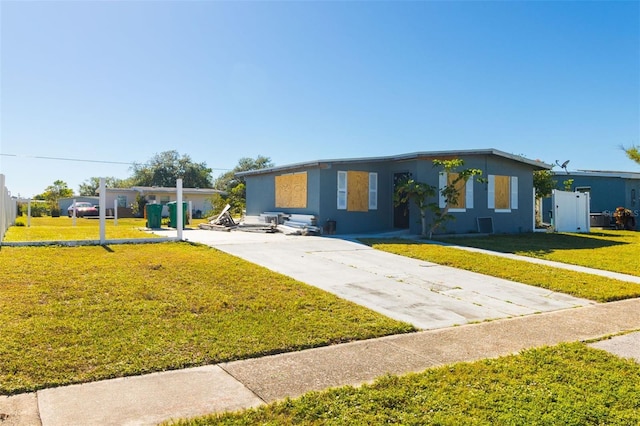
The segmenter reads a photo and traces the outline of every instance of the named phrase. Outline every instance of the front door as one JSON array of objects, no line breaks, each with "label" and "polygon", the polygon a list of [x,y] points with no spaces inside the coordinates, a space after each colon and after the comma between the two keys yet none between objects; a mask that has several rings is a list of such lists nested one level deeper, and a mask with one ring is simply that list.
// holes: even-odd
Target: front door
[{"label": "front door", "polygon": [[[410,227],[409,204],[407,201],[398,205],[394,205],[394,219],[393,217],[394,228],[404,229],[408,229]],[[400,183],[406,180],[411,178],[411,173],[407,172],[402,172],[400,173],[394,173],[393,179],[394,179],[393,183],[394,193],[395,194],[397,188]]]}]

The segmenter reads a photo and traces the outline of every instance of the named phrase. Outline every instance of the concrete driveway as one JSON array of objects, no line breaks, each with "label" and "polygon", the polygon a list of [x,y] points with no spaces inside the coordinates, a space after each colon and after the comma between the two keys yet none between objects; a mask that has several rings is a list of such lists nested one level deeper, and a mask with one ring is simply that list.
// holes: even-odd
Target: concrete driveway
[{"label": "concrete driveway", "polygon": [[[408,322],[420,329],[435,329],[494,319],[532,314],[588,305],[594,302],[535,287],[379,251],[353,241],[331,237],[289,236],[280,233],[270,234],[238,231],[226,232],[188,229],[182,235],[188,241],[202,243],[317,287],[395,319]],[[176,231],[153,231],[165,236],[176,236]]]}]

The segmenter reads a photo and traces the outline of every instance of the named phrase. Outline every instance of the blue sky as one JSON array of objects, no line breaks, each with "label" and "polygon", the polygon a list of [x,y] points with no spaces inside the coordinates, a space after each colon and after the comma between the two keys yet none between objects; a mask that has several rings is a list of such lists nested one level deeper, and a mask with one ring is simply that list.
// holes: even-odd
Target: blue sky
[{"label": "blue sky", "polygon": [[[84,1],[4,1],[0,2],[1,31],[0,168],[13,195],[33,196],[59,178],[77,192],[79,184],[93,176],[129,177],[128,163],[143,163],[157,153],[173,149],[213,168],[213,177],[235,166],[241,157],[269,156],[277,166],[309,160],[393,155],[419,151],[494,148],[550,163],[570,159],[569,169],[640,170],[618,147],[640,143],[640,2],[473,2],[344,2]],[[72,158],[113,163],[48,160],[34,157]]]}]

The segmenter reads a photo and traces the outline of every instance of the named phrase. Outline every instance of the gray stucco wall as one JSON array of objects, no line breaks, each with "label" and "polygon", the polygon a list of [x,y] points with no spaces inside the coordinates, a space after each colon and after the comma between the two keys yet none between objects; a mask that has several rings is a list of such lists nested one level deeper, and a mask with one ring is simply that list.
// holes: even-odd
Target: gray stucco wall
[{"label": "gray stucco wall", "polygon": [[[273,172],[246,176],[247,188],[247,215],[258,215],[266,211],[284,211],[291,213],[315,214],[318,218],[318,223],[321,227],[329,220],[336,220],[336,234],[390,231],[394,229],[393,179],[395,173],[410,173],[415,180],[437,186],[439,169],[433,167],[432,160],[426,158],[400,161],[364,162],[350,162],[329,164],[297,170],[287,170],[287,173],[302,171],[307,171],[307,209],[281,209],[275,207],[275,176],[286,172]],[[469,233],[478,232],[477,220],[480,216],[493,218],[494,233],[532,232],[533,228],[533,167],[521,162],[492,155],[476,155],[461,158],[465,161],[464,168],[481,168],[483,179],[490,175],[518,176],[518,208],[508,213],[501,213],[488,208],[488,191],[486,183],[474,182],[474,206],[464,212],[452,213],[457,219],[446,224],[445,232],[450,233]],[[378,176],[378,209],[364,212],[356,212],[337,209],[337,171],[357,171],[376,172]],[[409,216],[409,228],[411,233],[419,234],[421,230],[419,210],[414,203],[410,203]]]},{"label": "gray stucco wall", "polygon": [[[324,224],[328,220],[336,220],[336,233],[357,233],[382,231],[392,229],[392,204],[390,200],[392,183],[389,178],[389,163],[377,162],[375,163],[335,164],[330,168],[321,170],[320,202],[319,223]],[[337,181],[338,171],[360,171],[377,173],[378,193],[377,209],[364,212],[357,212],[337,209]]]},{"label": "gray stucco wall", "polygon": [[276,172],[264,174],[247,176],[246,179],[247,215],[259,215],[264,212],[269,211],[282,211],[286,210],[287,213],[310,214],[319,215],[320,185],[320,170],[317,168],[312,169],[296,170],[295,172],[307,171],[307,208],[291,208],[283,209],[275,206],[275,177],[279,175],[285,174],[285,172]]},{"label": "gray stucco wall", "polygon": [[[460,233],[464,234],[478,232],[478,218],[492,218],[494,233],[511,233],[532,232],[534,220],[533,203],[533,168],[522,163],[496,156],[470,156],[461,158],[464,162],[463,168],[474,168],[482,170],[482,175],[474,177],[473,188],[473,208],[468,209],[464,212],[451,212],[456,219],[446,223],[444,229],[438,229],[436,233]],[[478,178],[487,179],[489,175],[495,175],[514,176],[518,177],[518,208],[508,212],[498,212],[488,207],[488,183],[477,182]],[[417,161],[415,179],[436,186],[438,185],[438,174],[442,169],[434,168],[431,160],[427,159]],[[411,232],[418,234],[422,231],[419,221],[419,208],[411,205]]]}]

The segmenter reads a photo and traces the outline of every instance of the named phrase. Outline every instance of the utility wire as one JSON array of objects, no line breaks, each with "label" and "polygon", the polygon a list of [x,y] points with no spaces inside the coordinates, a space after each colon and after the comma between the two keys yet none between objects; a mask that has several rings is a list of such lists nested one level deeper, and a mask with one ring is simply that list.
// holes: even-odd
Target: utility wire
[{"label": "utility wire", "polygon": [[[64,161],[69,161],[89,163],[93,163],[114,164],[134,166],[137,163],[121,162],[115,161],[97,160],[85,159],[69,158],[59,157],[37,156],[22,155],[14,154],[0,153],[0,156],[28,158],[49,160]],[[232,169],[222,168],[210,168],[213,170],[227,171]]]},{"label": "utility wire", "polygon": [[134,163],[123,162],[100,160],[81,159],[73,158],[54,157],[40,156],[36,156],[22,155],[12,154],[0,153],[0,156],[15,157],[29,158],[49,160],[70,161],[80,162],[95,163],[115,164],[128,165],[133,165]]}]

